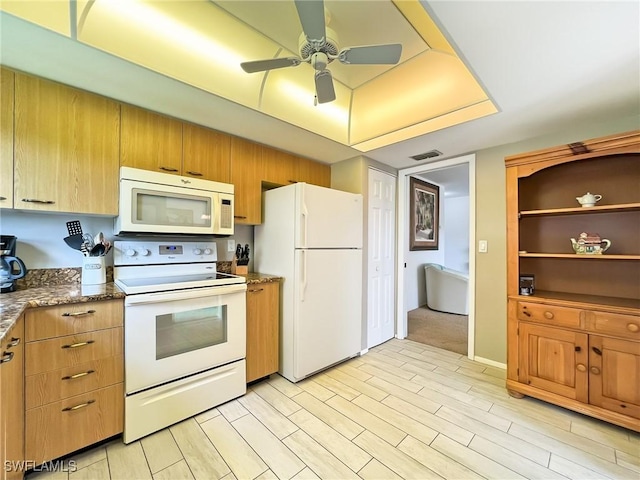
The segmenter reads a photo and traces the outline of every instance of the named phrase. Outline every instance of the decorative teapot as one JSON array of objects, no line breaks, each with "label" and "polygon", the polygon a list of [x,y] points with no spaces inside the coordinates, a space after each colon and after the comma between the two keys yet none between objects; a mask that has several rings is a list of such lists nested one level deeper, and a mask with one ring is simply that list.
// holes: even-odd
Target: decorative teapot
[{"label": "decorative teapot", "polygon": [[570,238],[575,254],[601,254],[607,250],[611,245],[611,241],[607,239],[601,239],[598,234],[591,234],[584,232],[579,235],[578,240]]},{"label": "decorative teapot", "polygon": [[580,197],[576,197],[576,200],[580,203],[582,207],[593,207],[597,201],[599,201],[602,197],[602,195],[594,194],[587,192],[586,194]]}]

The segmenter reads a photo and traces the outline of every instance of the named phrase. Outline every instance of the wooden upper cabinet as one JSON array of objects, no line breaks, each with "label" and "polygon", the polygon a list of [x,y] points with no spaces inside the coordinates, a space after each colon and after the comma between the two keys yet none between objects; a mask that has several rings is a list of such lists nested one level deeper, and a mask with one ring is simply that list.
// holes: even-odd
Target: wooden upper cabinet
[{"label": "wooden upper cabinet", "polygon": [[263,180],[267,182],[279,185],[287,185],[297,182],[297,168],[296,157],[286,152],[267,147],[263,147],[263,158],[265,171]]},{"label": "wooden upper cabinet", "polygon": [[262,155],[263,149],[261,145],[236,137],[231,138],[231,181],[235,186],[235,198],[234,219],[237,224],[260,224],[262,220],[261,209],[261,198],[262,190],[261,183],[264,176],[264,164]]},{"label": "wooden upper cabinet", "polygon": [[121,140],[120,165],[142,169],[174,174],[180,174],[182,166],[182,122],[168,117],[139,108],[123,104],[121,112],[121,123],[122,127]]},{"label": "wooden upper cabinet", "polygon": [[329,165],[304,158],[298,158],[297,165],[298,169],[297,176],[297,181],[321,186],[329,188],[331,184],[331,169]]},{"label": "wooden upper cabinet", "polygon": [[13,181],[14,177],[13,172],[14,130],[14,72],[0,67],[0,207],[9,208],[13,207]]},{"label": "wooden upper cabinet", "polygon": [[182,175],[189,176],[226,183],[230,182],[231,173],[230,158],[231,136],[192,124],[183,123],[183,136]]},{"label": "wooden upper cabinet", "polygon": [[117,215],[120,123],[120,105],[112,100],[52,82],[16,73],[15,86],[14,207],[19,209],[113,215]]}]

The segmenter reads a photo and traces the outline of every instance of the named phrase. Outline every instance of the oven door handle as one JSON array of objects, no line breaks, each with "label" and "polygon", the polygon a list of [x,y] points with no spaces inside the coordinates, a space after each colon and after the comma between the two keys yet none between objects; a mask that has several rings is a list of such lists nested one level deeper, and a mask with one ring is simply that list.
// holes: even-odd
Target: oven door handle
[{"label": "oven door handle", "polygon": [[247,288],[246,284],[235,284],[231,285],[208,288],[188,289],[184,290],[159,292],[133,295],[127,295],[125,301],[125,306],[176,301],[180,300],[197,299],[209,296],[219,296],[242,292],[246,292]]}]

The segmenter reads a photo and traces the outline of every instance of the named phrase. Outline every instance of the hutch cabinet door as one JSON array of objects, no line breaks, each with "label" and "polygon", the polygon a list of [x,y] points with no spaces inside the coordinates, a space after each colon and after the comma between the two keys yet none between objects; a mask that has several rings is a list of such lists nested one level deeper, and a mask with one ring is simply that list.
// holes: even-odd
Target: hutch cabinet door
[{"label": "hutch cabinet door", "polygon": [[255,225],[262,223],[261,205],[262,201],[262,191],[261,182],[264,177],[263,149],[261,145],[236,137],[231,138],[231,182],[235,187],[235,207],[234,211],[235,223]]},{"label": "hutch cabinet door", "polygon": [[230,183],[230,136],[226,134],[188,123],[183,123],[183,150],[182,175],[189,176],[226,183]]},{"label": "hutch cabinet door", "polygon": [[640,343],[632,341],[603,337],[592,335],[589,339],[589,375],[590,395],[589,399],[591,404],[598,406],[636,418],[640,418]]},{"label": "hutch cabinet door", "polygon": [[588,402],[588,374],[587,370],[588,354],[588,335],[582,333],[556,328],[521,322],[519,326],[519,378],[520,382],[569,398],[584,402]]}]

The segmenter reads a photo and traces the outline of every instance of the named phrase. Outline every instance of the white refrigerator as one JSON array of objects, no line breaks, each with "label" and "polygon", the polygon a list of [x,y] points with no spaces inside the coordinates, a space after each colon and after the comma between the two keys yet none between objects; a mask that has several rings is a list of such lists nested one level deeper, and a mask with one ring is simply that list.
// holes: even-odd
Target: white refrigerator
[{"label": "white refrigerator", "polygon": [[263,224],[255,227],[255,252],[254,267],[256,271],[281,276],[280,341],[280,374],[292,382],[296,382],[314,373],[360,353],[362,337],[362,284],[363,202],[362,195],[301,183],[297,183],[265,192],[263,200]]}]

